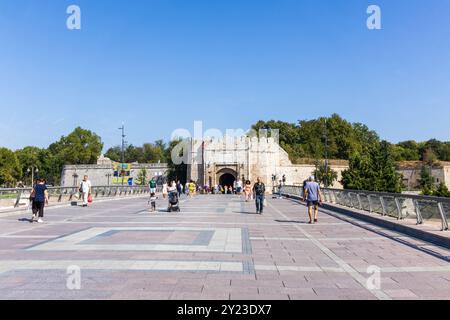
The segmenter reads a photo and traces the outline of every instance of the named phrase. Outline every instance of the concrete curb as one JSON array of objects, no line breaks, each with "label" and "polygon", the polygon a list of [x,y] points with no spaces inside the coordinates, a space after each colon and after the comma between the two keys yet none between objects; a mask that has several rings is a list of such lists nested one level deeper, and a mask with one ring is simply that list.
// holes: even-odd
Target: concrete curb
[{"label": "concrete curb", "polygon": [[[326,212],[324,213],[332,214],[331,212],[334,212],[342,214],[383,228],[401,233],[423,241],[431,243],[435,245],[450,249],[450,237],[433,233],[397,223],[393,221],[383,219],[374,215],[370,215],[365,213],[361,213],[351,209],[330,204],[324,203],[321,208],[323,210],[331,211],[330,213]],[[289,199],[301,200],[301,198],[297,196],[285,195]]]}]

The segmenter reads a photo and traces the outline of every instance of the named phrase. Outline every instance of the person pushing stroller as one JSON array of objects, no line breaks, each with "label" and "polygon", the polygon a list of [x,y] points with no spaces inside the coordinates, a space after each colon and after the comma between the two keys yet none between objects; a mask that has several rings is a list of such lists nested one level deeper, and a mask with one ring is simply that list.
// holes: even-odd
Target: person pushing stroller
[{"label": "person pushing stroller", "polygon": [[175,181],[173,181],[169,187],[168,190],[168,201],[169,203],[168,208],[168,212],[180,212],[179,203],[179,194],[177,189],[177,185]]}]

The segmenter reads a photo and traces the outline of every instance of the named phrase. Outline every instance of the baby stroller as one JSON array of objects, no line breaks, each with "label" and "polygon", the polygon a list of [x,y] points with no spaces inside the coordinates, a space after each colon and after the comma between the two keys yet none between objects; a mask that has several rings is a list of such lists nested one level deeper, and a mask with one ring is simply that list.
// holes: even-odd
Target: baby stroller
[{"label": "baby stroller", "polygon": [[180,212],[178,192],[174,191],[169,193],[168,198],[169,204],[168,208],[168,212]]}]

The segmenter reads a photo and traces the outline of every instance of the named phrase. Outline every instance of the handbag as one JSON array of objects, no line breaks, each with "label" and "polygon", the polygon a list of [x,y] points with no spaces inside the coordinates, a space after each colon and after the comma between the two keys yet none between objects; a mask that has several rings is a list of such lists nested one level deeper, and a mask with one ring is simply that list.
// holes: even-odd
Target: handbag
[{"label": "handbag", "polygon": [[93,198],[91,194],[89,194],[88,199],[88,203],[92,203],[93,202]]}]

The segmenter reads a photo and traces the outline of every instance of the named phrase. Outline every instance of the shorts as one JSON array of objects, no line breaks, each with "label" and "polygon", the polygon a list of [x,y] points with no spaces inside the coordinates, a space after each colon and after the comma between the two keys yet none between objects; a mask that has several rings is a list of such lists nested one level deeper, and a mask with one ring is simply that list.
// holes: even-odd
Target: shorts
[{"label": "shorts", "polygon": [[150,193],[155,193],[156,195],[156,188],[150,188]]},{"label": "shorts", "polygon": [[314,206],[316,209],[319,205],[319,201],[309,201],[308,199],[307,204],[307,206],[310,207]]}]

